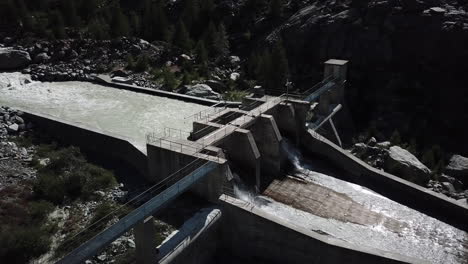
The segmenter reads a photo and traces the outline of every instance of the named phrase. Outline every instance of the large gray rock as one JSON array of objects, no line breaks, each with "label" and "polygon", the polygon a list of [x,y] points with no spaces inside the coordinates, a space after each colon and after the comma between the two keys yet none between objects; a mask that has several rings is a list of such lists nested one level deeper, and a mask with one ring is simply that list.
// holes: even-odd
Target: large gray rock
[{"label": "large gray rock", "polygon": [[205,84],[197,84],[192,86],[190,85],[186,85],[185,87],[187,90],[186,95],[194,96],[208,99],[212,99],[216,100],[221,98],[220,94],[212,90],[211,87]]},{"label": "large gray rock", "polygon": [[50,60],[50,56],[47,53],[43,52],[35,56],[34,61],[36,63],[41,63],[46,62]]},{"label": "large gray rock", "polygon": [[468,158],[464,157],[460,155],[453,155],[450,160],[448,165],[445,169],[445,172],[461,181],[466,187],[468,184]]},{"label": "large gray rock", "polygon": [[31,62],[31,58],[28,52],[24,51],[11,49],[7,48],[0,48],[0,70],[11,70],[23,68],[30,64]]},{"label": "large gray rock", "polygon": [[203,83],[207,85],[215,91],[217,92],[221,92],[226,91],[227,87],[221,81],[213,80],[207,80]]},{"label": "large gray rock", "polygon": [[400,177],[418,184],[422,185],[427,183],[430,179],[431,170],[423,164],[412,154],[408,151],[398,146],[392,146],[389,150],[389,154],[385,163],[385,167],[387,171]]}]

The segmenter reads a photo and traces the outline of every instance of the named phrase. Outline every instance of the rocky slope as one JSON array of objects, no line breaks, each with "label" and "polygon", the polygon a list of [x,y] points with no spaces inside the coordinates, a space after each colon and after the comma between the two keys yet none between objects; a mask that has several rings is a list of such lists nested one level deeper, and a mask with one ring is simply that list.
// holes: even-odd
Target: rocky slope
[{"label": "rocky slope", "polygon": [[361,142],[354,144],[350,151],[354,155],[366,162],[373,167],[381,169],[407,180],[418,184],[436,192],[444,194],[464,204],[467,204],[468,192],[468,159],[459,155],[455,155],[451,158],[451,162],[442,172],[432,171],[423,164],[420,160],[407,150],[401,147],[388,142],[377,142],[376,138],[372,138],[366,143]]},{"label": "rocky slope", "polygon": [[466,153],[468,149],[458,149],[459,144],[468,145],[464,126],[468,121],[468,112],[464,109],[468,103],[467,75],[468,63],[468,5],[466,1],[456,0],[435,0],[431,1],[409,0],[387,0],[377,1],[355,0],[336,0],[334,1],[313,1],[290,17],[280,26],[271,32],[267,38],[270,43],[281,36],[287,48],[288,57],[295,81],[306,86],[311,85],[308,80],[320,78],[322,67],[321,63],[330,58],[337,58],[349,60],[349,80],[346,95],[355,120],[362,130],[368,127],[370,121],[374,121],[374,126],[388,137],[396,128],[409,140],[414,137],[420,144],[427,145],[440,142],[449,149]]}]

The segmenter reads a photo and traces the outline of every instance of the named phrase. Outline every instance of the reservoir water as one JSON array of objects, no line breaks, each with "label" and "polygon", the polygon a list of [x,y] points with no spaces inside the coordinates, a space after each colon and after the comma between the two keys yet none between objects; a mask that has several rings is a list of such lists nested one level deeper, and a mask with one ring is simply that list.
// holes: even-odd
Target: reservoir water
[{"label": "reservoir water", "polygon": [[49,115],[69,122],[80,123],[89,128],[95,128],[129,138],[139,146],[145,146],[145,135],[150,132],[168,127],[189,131],[192,129],[192,122],[184,122],[184,118],[207,108],[201,105],[177,100],[108,87],[86,82],[56,82],[52,83],[42,82],[31,82],[29,76],[21,73],[0,73],[0,105],[19,108],[37,113]]}]

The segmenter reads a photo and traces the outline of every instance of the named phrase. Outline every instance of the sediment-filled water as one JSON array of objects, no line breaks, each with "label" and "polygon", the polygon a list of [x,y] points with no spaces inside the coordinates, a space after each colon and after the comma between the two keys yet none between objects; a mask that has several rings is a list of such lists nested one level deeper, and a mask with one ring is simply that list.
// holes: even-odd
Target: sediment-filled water
[{"label": "sediment-filled water", "polygon": [[318,172],[316,162],[302,158],[297,150],[288,147],[287,151],[291,161],[295,164],[295,168],[290,177],[273,182],[262,195],[255,197],[247,193],[235,188],[238,197],[254,204],[266,212],[291,223],[323,235],[330,236],[343,241],[366,248],[374,248],[434,263],[468,263],[468,233],[384,197],[367,188]]},{"label": "sediment-filled water", "polygon": [[190,131],[192,127],[191,119],[184,123],[184,118],[207,108],[201,105],[168,98],[155,96],[108,87],[86,82],[31,82],[29,76],[21,73],[0,73],[0,105],[16,107],[36,113],[45,114],[70,122],[80,123],[90,128],[94,128],[130,138],[139,145],[145,145],[145,135],[150,132],[167,127]]}]

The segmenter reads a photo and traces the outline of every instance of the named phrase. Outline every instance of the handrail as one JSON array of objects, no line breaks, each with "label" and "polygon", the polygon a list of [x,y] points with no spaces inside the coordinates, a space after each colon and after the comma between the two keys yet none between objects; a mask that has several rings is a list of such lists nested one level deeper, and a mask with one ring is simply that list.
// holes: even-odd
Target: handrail
[{"label": "handrail", "polygon": [[78,264],[100,251],[100,250],[130,229],[162,207],[168,202],[174,199],[183,192],[190,188],[191,185],[206,175],[218,166],[218,164],[211,162],[206,162],[191,173],[181,179],[138,208],[127,215],[114,224],[83,244],[79,247],[75,249],[69,254],[56,263],[63,264]]}]

